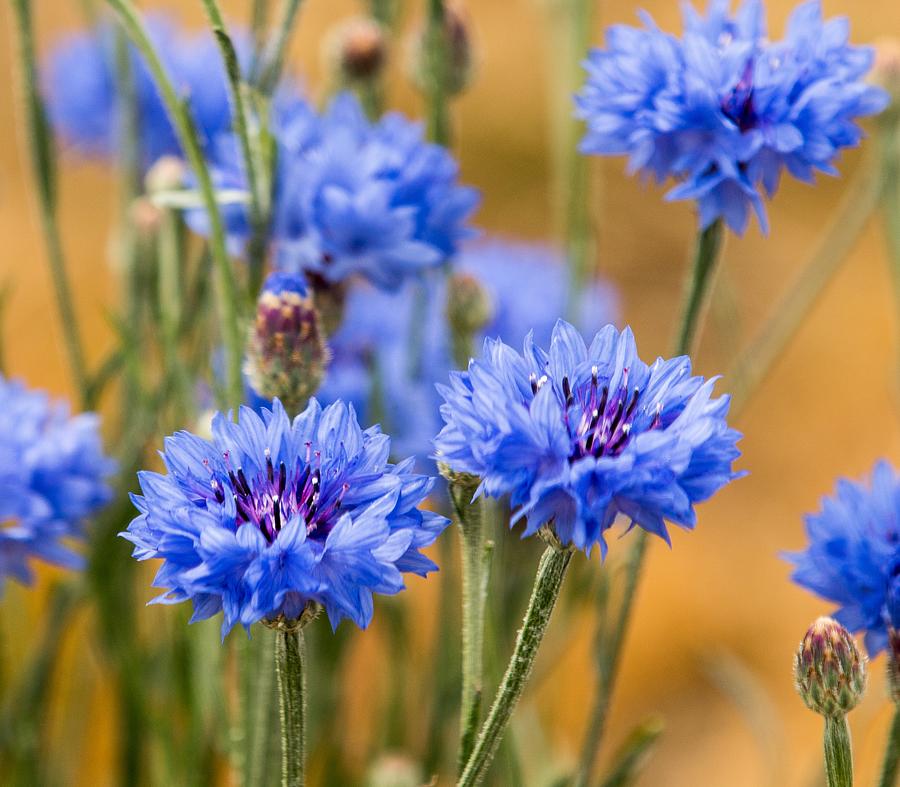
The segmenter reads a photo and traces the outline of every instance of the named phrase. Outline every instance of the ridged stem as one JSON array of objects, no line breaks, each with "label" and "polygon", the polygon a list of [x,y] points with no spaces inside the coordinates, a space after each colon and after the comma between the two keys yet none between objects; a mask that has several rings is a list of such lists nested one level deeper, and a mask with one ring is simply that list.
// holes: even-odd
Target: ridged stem
[{"label": "ridged stem", "polygon": [[824,744],[824,756],[827,787],[853,787],[853,773],[852,754],[849,727],[845,716],[825,717]]},{"label": "ridged stem", "polygon": [[478,784],[483,780],[496,752],[513,711],[521,696],[532,670],[536,656],[558,597],[572,554],[571,550],[552,545],[547,547],[540,561],[531,596],[522,626],[517,637],[515,648],[488,716],[480,731],[472,753],[458,782],[458,787],[471,787]]},{"label": "ridged stem", "polygon": [[31,7],[28,0],[11,0],[15,19],[15,30],[22,96],[26,110],[26,130],[33,177],[38,195],[39,218],[47,255],[67,357],[74,383],[83,406],[89,395],[89,382],[86,362],[67,269],[57,217],[54,142],[43,102],[39,93]]},{"label": "ridged stem", "polygon": [[[584,786],[588,783],[602,742],[608,710],[617,675],[619,661],[627,630],[645,556],[648,534],[642,528],[636,528],[626,567],[625,589],[612,635],[598,656],[598,689],[592,710],[587,733],[583,745],[576,785]],[[692,350],[703,316],[720,254],[724,231],[721,220],[716,222],[698,234],[691,267],[687,277],[674,351],[676,355],[688,354]]]},{"label": "ridged stem", "polygon": [[900,770],[900,705],[895,705],[895,710],[885,751],[879,783],[879,787],[896,787]]},{"label": "ridged stem", "polygon": [[479,484],[477,479],[455,478],[450,480],[449,491],[458,526],[461,549],[462,587],[462,691],[460,708],[460,735],[458,751],[458,768],[461,773],[471,754],[480,721],[484,674],[484,637],[487,585],[491,544],[486,542],[482,499],[472,500]]},{"label": "ridged stem", "polygon": [[107,4],[113,9],[127,34],[144,57],[165,105],[189,164],[197,180],[210,225],[210,249],[216,271],[216,290],[219,320],[222,328],[226,359],[226,383],[227,405],[235,407],[243,401],[242,354],[242,335],[240,330],[238,293],[234,272],[227,252],[223,222],[209,170],[189,106],[178,95],[173,82],[148,35],[140,16],[131,0],[106,0]]},{"label": "ridged stem", "polygon": [[275,657],[279,697],[282,751],[282,787],[303,787],[305,780],[306,677],[304,636],[301,630],[276,630]]}]

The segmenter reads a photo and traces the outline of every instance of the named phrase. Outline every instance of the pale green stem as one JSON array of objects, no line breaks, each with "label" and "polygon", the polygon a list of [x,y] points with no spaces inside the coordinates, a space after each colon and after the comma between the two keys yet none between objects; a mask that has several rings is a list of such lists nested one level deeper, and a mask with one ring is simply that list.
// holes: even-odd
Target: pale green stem
[{"label": "pale green stem", "polygon": [[809,312],[843,263],[877,207],[882,190],[881,179],[870,164],[866,164],[854,179],[833,220],[822,236],[808,263],[804,266],[795,282],[777,304],[758,335],[743,352],[726,376],[732,383],[732,413],[742,410],[781,355]]},{"label": "pale green stem", "polygon": [[[245,672],[242,682],[245,688],[242,716],[245,723],[243,743],[245,747],[243,759],[244,778],[243,784],[247,787],[263,784],[266,765],[266,754],[269,736],[275,732],[270,723],[271,717],[270,709],[275,698],[274,685],[275,672],[271,668],[271,652],[273,633],[262,627],[254,636],[254,641],[245,653],[250,658],[245,658],[240,666]],[[281,633],[275,633],[276,638]]]},{"label": "pale green stem", "polygon": [[282,748],[282,787],[303,787],[305,780],[306,673],[304,636],[301,630],[284,631],[279,629],[276,633],[276,670],[278,682]]},{"label": "pale green stem", "polygon": [[[233,125],[240,144],[244,170],[250,193],[250,205],[249,212],[252,235],[248,248],[248,262],[252,270],[257,271],[264,266],[266,245],[265,240],[267,220],[263,206],[271,201],[264,195],[262,184],[270,179],[262,177],[263,159],[257,126],[250,113],[236,50],[226,28],[217,0],[202,0],[205,9],[220,49],[228,80],[229,99],[232,106]],[[252,279],[260,278],[258,272]],[[257,293],[250,293],[254,300]]]},{"label": "pale green stem", "polygon": [[283,0],[281,14],[274,27],[272,36],[265,50],[262,70],[258,80],[259,89],[265,95],[272,95],[276,88],[281,77],[288,47],[302,0]]},{"label": "pale green stem", "polygon": [[898,780],[898,770],[900,770],[900,706],[896,706],[885,751],[879,783],[879,787],[896,787]]},{"label": "pale green stem", "polygon": [[546,548],[539,565],[531,597],[522,626],[518,634],[514,651],[488,716],[480,731],[472,753],[458,782],[458,787],[471,787],[478,784],[483,780],[496,752],[514,709],[520,698],[532,670],[536,656],[558,597],[572,553],[570,549],[562,549],[551,545]]},{"label": "pale green stem", "polygon": [[39,214],[69,366],[82,404],[87,401],[89,389],[88,373],[57,218],[54,142],[43,102],[39,94],[31,8],[28,0],[10,0],[14,13],[22,96],[26,109],[26,129],[33,176],[38,194]]},{"label": "pale green stem", "polygon": [[458,767],[460,773],[468,760],[474,745],[480,719],[484,681],[484,636],[486,597],[490,548],[486,542],[482,499],[472,500],[479,484],[477,479],[452,479],[448,487],[457,521],[461,548],[462,584],[462,688],[460,718],[460,735],[458,753]]},{"label": "pale green stem", "polygon": [[824,755],[827,787],[853,787],[853,771],[852,754],[849,727],[845,716],[825,717],[824,746]]},{"label": "pale green stem", "polygon": [[881,208],[888,249],[890,266],[894,288],[895,306],[895,319],[897,323],[897,336],[900,337],[900,120],[897,109],[892,108],[882,121],[879,133],[879,142],[881,150]]},{"label": "pale green stem", "polygon": [[164,365],[167,377],[173,389],[173,400],[179,413],[183,414],[188,404],[190,382],[180,354],[179,342],[184,300],[183,285],[184,270],[183,259],[183,245],[181,217],[174,211],[165,208],[162,216],[158,238],[158,302]]},{"label": "pale green stem", "polygon": [[139,15],[131,0],[106,0],[107,4],[115,11],[123,27],[145,59],[172,121],[189,164],[197,180],[210,225],[210,249],[216,270],[216,289],[219,318],[222,328],[226,359],[225,379],[228,406],[237,407],[243,400],[242,355],[242,336],[240,328],[238,292],[234,272],[227,252],[224,226],[208,166],[205,160],[193,118],[187,103],[181,100],[167,71],[150,39]]},{"label": "pale green stem", "polygon": [[425,38],[422,54],[426,85],[425,91],[428,104],[427,119],[428,137],[439,145],[449,146],[451,136],[447,84],[450,65],[449,60],[450,54],[446,23],[446,13],[444,0],[427,0],[428,8]]},{"label": "pale green stem", "polygon": [[[625,589],[616,624],[608,643],[598,657],[598,689],[582,751],[580,766],[576,784],[585,786],[588,782],[602,741],[606,718],[617,675],[618,665],[630,618],[646,550],[648,535],[642,528],[636,528],[626,567]],[[674,350],[676,355],[688,354],[692,351],[708,298],[720,254],[724,230],[721,220],[699,233],[690,270],[687,278]]]}]

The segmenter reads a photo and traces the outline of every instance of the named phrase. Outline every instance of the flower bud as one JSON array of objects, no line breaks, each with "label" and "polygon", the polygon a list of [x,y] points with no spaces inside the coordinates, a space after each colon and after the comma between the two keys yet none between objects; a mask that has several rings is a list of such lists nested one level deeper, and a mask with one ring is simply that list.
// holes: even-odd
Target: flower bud
[{"label": "flower bud", "polygon": [[383,28],[376,20],[369,17],[359,16],[342,22],[331,31],[326,39],[325,54],[328,71],[339,75],[340,84],[351,84],[377,80],[381,75],[387,62],[388,53],[386,37]]},{"label": "flower bud", "polygon": [[[470,29],[466,14],[460,6],[454,3],[446,3],[444,11],[444,43],[447,53],[447,72],[444,76],[444,88],[447,95],[452,96],[459,94],[470,84],[473,71],[473,58]],[[427,93],[431,80],[435,78],[436,66],[434,59],[434,53],[441,50],[430,40],[433,33],[426,26],[419,29],[412,39],[410,49],[410,74],[413,81],[420,90]]]},{"label": "flower bud", "polygon": [[894,703],[900,706],[900,632],[889,625],[888,630],[887,664],[888,682],[888,686],[891,698]]},{"label": "flower bud", "polygon": [[795,686],[805,704],[812,710],[826,717],[833,718],[843,716],[855,707],[865,692],[867,676],[866,661],[849,632],[834,619],[820,616],[812,625],[805,636],[795,657],[794,666]]},{"label": "flower bud", "polygon": [[453,331],[471,336],[485,329],[494,315],[494,305],[487,291],[476,277],[467,273],[455,273],[448,278],[447,317]]},{"label": "flower bud", "polygon": [[258,299],[256,317],[249,336],[245,371],[255,390],[266,398],[279,398],[289,414],[298,412],[304,408],[308,399],[319,387],[328,361],[328,350],[322,335],[319,316],[314,306],[304,279],[297,274],[275,273],[269,276]]},{"label": "flower bud", "polygon": [[326,337],[331,336],[339,327],[343,319],[347,290],[346,284],[342,282],[334,283],[317,274],[311,272],[306,274],[306,278],[312,290],[314,303],[320,318],[321,329]]},{"label": "flower bud", "polygon": [[184,162],[178,157],[168,155],[160,158],[151,166],[144,179],[145,188],[148,194],[176,190],[183,187],[187,171]]},{"label": "flower bud", "polygon": [[413,760],[401,753],[385,753],[375,760],[370,769],[366,781],[367,787],[420,787],[424,781],[421,767]]}]

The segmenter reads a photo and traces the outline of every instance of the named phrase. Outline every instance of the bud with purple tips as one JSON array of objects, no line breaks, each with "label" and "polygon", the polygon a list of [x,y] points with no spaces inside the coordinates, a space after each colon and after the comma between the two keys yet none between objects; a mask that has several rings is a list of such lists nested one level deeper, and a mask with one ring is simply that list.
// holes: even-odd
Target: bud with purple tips
[{"label": "bud with purple tips", "polygon": [[306,283],[302,276],[284,273],[274,273],[269,276],[258,299],[256,317],[248,339],[246,373],[256,391],[268,399],[279,398],[289,412],[296,413],[303,409],[310,396],[319,387],[328,361],[329,353],[323,337],[319,315],[314,305]]},{"label": "bud with purple tips", "polygon": [[827,717],[843,716],[854,708],[862,697],[866,687],[866,661],[849,632],[841,624],[829,617],[820,617],[815,621],[806,634],[795,657],[794,666],[796,689],[806,705],[812,710]]}]

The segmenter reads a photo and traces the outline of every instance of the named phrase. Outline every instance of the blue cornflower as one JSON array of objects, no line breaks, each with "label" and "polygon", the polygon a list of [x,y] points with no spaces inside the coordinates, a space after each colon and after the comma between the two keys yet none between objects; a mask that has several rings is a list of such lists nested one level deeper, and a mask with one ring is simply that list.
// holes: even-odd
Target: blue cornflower
[{"label": "blue cornflower", "polygon": [[[454,366],[451,336],[446,317],[447,287],[446,276],[436,276],[421,283],[412,281],[396,292],[384,292],[361,283],[349,291],[343,325],[328,341],[333,354],[319,397],[324,401],[349,400],[370,420],[381,420],[391,432],[395,448],[403,455],[427,456],[431,451],[433,436],[441,429],[440,409],[441,399],[435,388],[436,381],[445,380]],[[509,344],[520,344],[531,329],[539,343],[548,342],[558,315],[566,310],[569,292],[567,271],[561,253],[547,245],[495,238],[464,247],[452,266],[456,274],[470,275],[482,285],[490,305],[491,318],[475,338],[477,347],[485,337],[498,337]],[[597,280],[580,292],[576,300],[577,327],[590,335],[615,318],[618,310],[615,290],[605,281]]]},{"label": "blue cornflower", "polygon": [[495,497],[509,494],[514,511],[512,524],[527,516],[525,535],[534,534],[544,523],[550,523],[560,541],[590,552],[596,543],[606,555],[605,533],[619,514],[668,541],[666,520],[688,529],[695,526],[694,504],[705,500],[738,475],[732,469],[740,435],[725,423],[730,397],[711,398],[714,381],[691,375],[690,358],[659,359],[650,367],[639,359],[630,328],[620,333],[611,324],[598,332],[589,348],[571,324],[559,321],[554,329],[548,354],[526,337],[523,356],[499,340],[486,340],[482,358],[470,362],[468,371],[451,373],[450,386],[439,386],[445,402],[440,410],[446,425],[436,439],[437,458],[456,471],[474,474],[482,479],[479,491]]},{"label": "blue cornflower", "polygon": [[65,545],[67,540],[83,538],[84,520],[99,509],[112,495],[105,479],[116,469],[114,463],[104,454],[99,431],[99,418],[91,413],[70,416],[66,403],[51,401],[45,393],[29,390],[20,382],[7,380],[0,374],[0,582],[8,576],[28,584],[33,577],[27,560],[32,557],[70,568],[82,567],[82,557]]},{"label": "blue cornflower", "polygon": [[[458,184],[459,166],[446,149],[423,140],[422,127],[393,112],[374,123],[368,120],[353,94],[343,94],[335,98],[320,116],[302,99],[284,100],[274,113],[273,130],[279,146],[271,236],[279,268],[311,272],[333,283],[358,275],[385,289],[397,289],[407,278],[444,263],[473,232],[467,223],[480,198],[476,190]],[[219,187],[246,188],[237,144],[229,138],[216,144],[211,159],[215,178]],[[231,249],[238,249],[246,242],[249,226],[244,208],[232,208],[225,216]],[[204,215],[194,210],[187,218],[196,232],[207,232]]]},{"label": "blue cornflower", "polygon": [[390,439],[377,427],[361,430],[353,408],[339,402],[323,409],[314,398],[306,410],[291,421],[278,401],[260,415],[243,407],[237,424],[221,413],[213,419],[211,442],[184,431],[166,439],[163,457],[168,473],[141,472],[139,476],[143,495],[133,497],[140,514],[122,535],[135,544],[136,559],[162,558],[163,562],[153,584],[168,590],[155,600],[160,603],[194,602],[193,622],[223,612],[223,637],[237,622],[247,627],[260,619],[297,618],[310,601],[323,605],[334,627],[345,617],[365,628],[373,614],[373,593],[395,594],[404,588],[402,571],[424,575],[438,567],[418,550],[432,543],[449,522],[443,517],[417,508],[431,490],[435,479],[411,473],[412,459],[389,465]]},{"label": "blue cornflower", "polygon": [[888,463],[883,460],[874,467],[869,484],[842,479],[838,482],[835,495],[822,500],[821,512],[806,516],[806,528],[809,544],[805,551],[788,554],[787,559],[796,567],[791,578],[798,584],[839,605],[834,617],[852,632],[864,631],[866,648],[873,657],[888,644],[888,628],[900,629],[900,479]]},{"label": "blue cornflower", "polygon": [[629,156],[629,171],[679,181],[667,198],[696,200],[703,229],[721,217],[736,233],[744,233],[751,206],[765,230],[766,220],[762,191],[770,197],[776,192],[783,169],[802,181],[812,181],[816,171],[837,175],[834,161],[840,149],[857,145],[863,135],[854,120],[880,111],[889,103],[886,92],[861,80],[873,63],[872,50],[848,45],[849,25],[845,18],[824,21],[820,0],[805,2],[793,11],[784,40],[773,42],[767,39],[761,0],[746,0],[732,18],[729,0],[711,0],[705,18],[686,3],[684,14],[684,34],[681,40],[660,30],[648,15],[641,15],[646,27],[613,26],[608,30],[605,48],[592,50],[586,63],[588,80],[577,100],[577,113],[588,125],[580,150],[585,153]]},{"label": "blue cornflower", "polygon": [[[77,33],[60,42],[51,53],[44,70],[50,120],[63,141],[85,156],[109,157],[118,146],[119,124],[115,74],[116,62],[115,30],[108,24],[102,23],[92,29]],[[226,75],[215,39],[207,32],[192,35],[181,29],[172,18],[157,14],[148,20],[148,32],[178,91],[188,101],[203,142],[207,145],[231,126]],[[147,168],[164,155],[182,155],[179,142],[149,70],[140,54],[129,43],[129,61],[136,97],[140,131],[139,144],[143,164]],[[246,62],[249,49],[247,36],[239,33],[233,37],[240,58]]]}]

